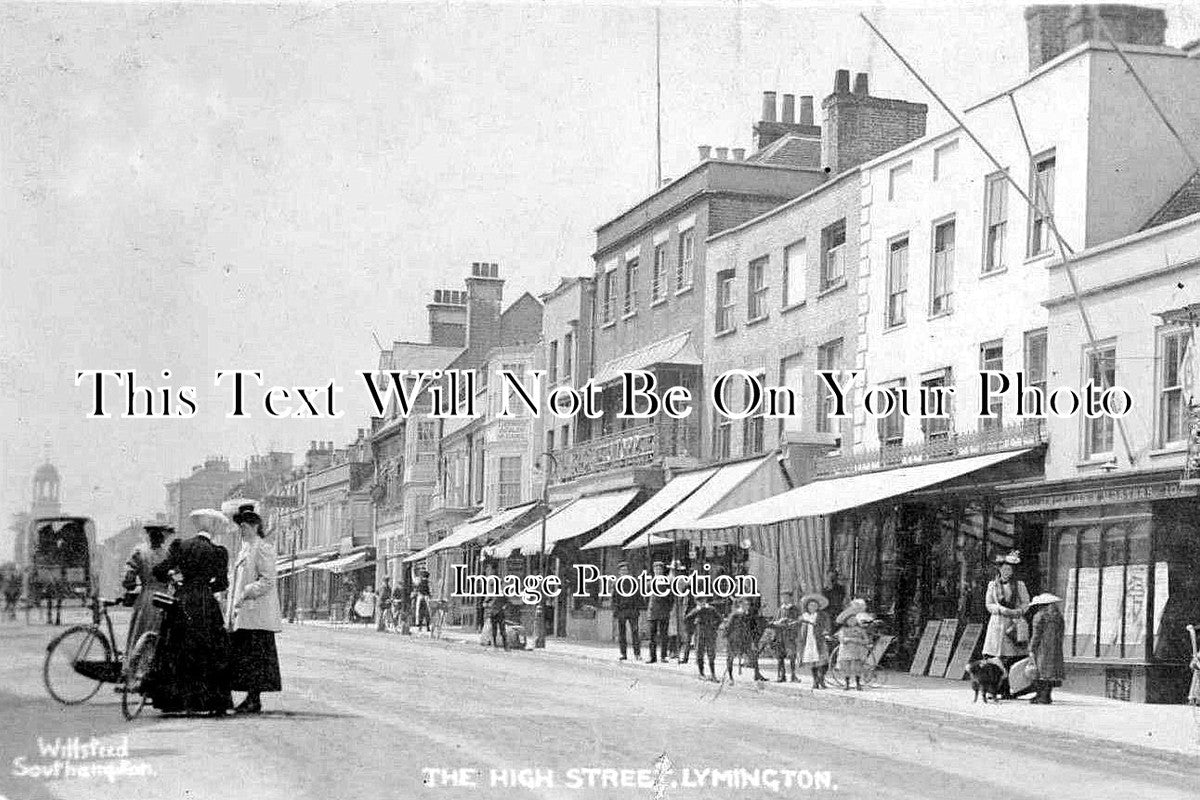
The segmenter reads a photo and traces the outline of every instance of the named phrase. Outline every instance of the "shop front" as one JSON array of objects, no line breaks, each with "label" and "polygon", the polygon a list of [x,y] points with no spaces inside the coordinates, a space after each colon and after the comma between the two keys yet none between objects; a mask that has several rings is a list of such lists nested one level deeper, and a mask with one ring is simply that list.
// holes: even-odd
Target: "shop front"
[{"label": "shop front", "polygon": [[1200,625],[1200,504],[1196,488],[1181,484],[1179,470],[1094,477],[1015,488],[1008,505],[1017,512],[1042,514],[1046,519],[1046,541],[1040,556],[1046,567],[1047,589],[1062,598],[1066,625],[1064,652],[1067,663],[1066,686],[1075,691],[1135,702],[1184,703],[1190,678],[1191,645],[1187,625]]}]

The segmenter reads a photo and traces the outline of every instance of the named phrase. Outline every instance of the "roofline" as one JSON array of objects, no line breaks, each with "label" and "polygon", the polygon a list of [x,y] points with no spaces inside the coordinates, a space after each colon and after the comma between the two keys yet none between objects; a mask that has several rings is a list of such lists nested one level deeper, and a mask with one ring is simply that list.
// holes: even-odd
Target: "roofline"
[{"label": "roofline", "polygon": [[[1080,44],[1045,63],[1038,68],[1000,90],[994,90],[982,99],[967,106],[961,113],[967,114],[1002,99],[1013,92],[1039,79],[1045,74],[1051,72],[1091,51],[1116,52],[1115,48],[1105,43],[1089,41]],[[944,137],[960,132],[962,127],[953,123],[951,126],[935,133],[928,133],[922,137],[862,163],[859,169],[866,170],[887,162]],[[1178,48],[1167,46],[1158,46],[1122,44],[1122,51],[1142,55],[1155,55],[1188,60],[1187,54]]]},{"label": "roofline", "polygon": [[806,201],[817,195],[850,176],[859,174],[862,166],[856,166],[832,176],[825,182],[806,193],[786,202],[780,206],[769,210],[735,227],[724,230],[710,236],[705,241],[710,243],[725,236],[750,228],[767,221],[772,217]]},{"label": "roofline", "polygon": [[709,158],[701,161],[683,175],[644,197],[636,203],[593,229],[595,234],[600,232],[672,188],[673,186],[712,164],[730,165],[758,169],[780,170],[785,172],[812,173],[823,174],[823,170],[819,168],[799,167],[789,165],[769,164],[744,160],[735,160]]}]

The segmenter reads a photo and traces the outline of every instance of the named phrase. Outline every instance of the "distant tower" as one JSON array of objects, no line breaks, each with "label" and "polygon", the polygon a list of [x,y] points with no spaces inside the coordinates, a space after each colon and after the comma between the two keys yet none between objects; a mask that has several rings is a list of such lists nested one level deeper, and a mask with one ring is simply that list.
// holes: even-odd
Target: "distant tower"
[{"label": "distant tower", "polygon": [[33,490],[31,512],[33,517],[52,516],[61,515],[61,480],[58,471],[51,463],[46,462],[36,470],[33,480]]}]

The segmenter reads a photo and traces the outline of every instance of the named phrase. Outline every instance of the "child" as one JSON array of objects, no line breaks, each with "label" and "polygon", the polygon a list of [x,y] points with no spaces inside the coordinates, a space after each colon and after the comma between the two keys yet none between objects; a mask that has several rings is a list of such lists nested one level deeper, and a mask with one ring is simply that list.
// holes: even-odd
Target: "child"
[{"label": "child", "polygon": [[698,597],[695,607],[686,614],[685,619],[694,630],[696,639],[696,661],[701,679],[705,679],[704,659],[707,654],[709,670],[708,680],[717,681],[715,673],[715,647],[718,629],[722,621],[720,614],[712,604],[709,596],[703,595]]},{"label": "child", "polygon": [[496,639],[498,634],[504,650],[509,651],[506,630],[506,615],[508,603],[507,597],[499,595],[490,599],[489,604],[490,634],[491,646],[496,648]]},{"label": "child", "polygon": [[845,677],[845,690],[850,690],[850,678],[854,678],[857,691],[862,691],[861,678],[871,644],[870,636],[862,626],[865,613],[853,613],[851,609],[846,609],[837,620],[844,625],[837,633],[839,644],[837,668]]},{"label": "child", "polygon": [[800,605],[804,610],[800,618],[797,647],[801,665],[810,669],[813,683],[813,689],[826,689],[825,678],[828,667],[829,655],[826,640],[831,634],[831,627],[828,615],[823,612],[830,602],[822,593],[810,593],[802,597]]},{"label": "child", "polygon": [[784,590],[781,594],[782,599],[776,620],[771,624],[776,628],[777,682],[786,682],[785,659],[788,665],[792,682],[799,682],[796,673],[796,664],[800,614],[798,607],[792,602],[793,592]]},{"label": "child", "polygon": [[767,681],[760,671],[757,656],[757,647],[759,636],[757,612],[754,610],[758,607],[750,597],[742,597],[724,622],[725,629],[727,660],[726,675],[732,684],[733,674],[732,669],[735,658],[743,657],[752,662],[754,671],[754,681]]}]

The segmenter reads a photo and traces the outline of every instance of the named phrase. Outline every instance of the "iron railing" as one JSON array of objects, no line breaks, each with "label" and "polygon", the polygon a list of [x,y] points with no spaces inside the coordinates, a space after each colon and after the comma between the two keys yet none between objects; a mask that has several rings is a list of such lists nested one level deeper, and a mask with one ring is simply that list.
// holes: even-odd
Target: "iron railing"
[{"label": "iron railing", "polygon": [[605,435],[577,444],[558,453],[558,467],[555,477],[556,482],[566,482],[582,476],[624,467],[650,465],[666,457],[699,455],[700,439],[698,424],[693,418],[678,420],[662,420]]}]

